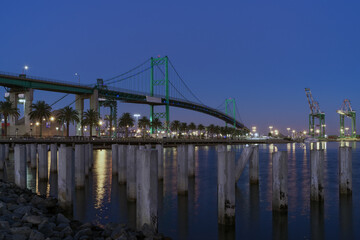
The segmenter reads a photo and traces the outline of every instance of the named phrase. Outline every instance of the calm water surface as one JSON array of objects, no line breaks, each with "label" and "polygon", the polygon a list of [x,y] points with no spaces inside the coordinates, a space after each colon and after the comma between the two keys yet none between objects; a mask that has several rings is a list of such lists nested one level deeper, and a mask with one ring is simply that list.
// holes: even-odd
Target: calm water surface
[{"label": "calm water surface", "polygon": [[[260,172],[260,182],[258,186],[249,185],[247,166],[236,186],[236,227],[231,229],[225,229],[217,225],[217,154],[214,146],[206,146],[196,147],[196,178],[190,179],[188,196],[178,196],[176,188],[176,148],[164,148],[165,166],[165,177],[163,182],[159,182],[158,206],[159,226],[159,232],[176,239],[310,239],[360,239],[360,160],[359,147],[354,143],[349,143],[353,148],[353,197],[339,197],[338,190],[338,151],[339,143],[324,143],[325,153],[325,203],[321,205],[314,204],[309,202],[310,188],[310,145],[294,143],[291,144],[260,145],[259,150]],[[111,150],[95,150],[94,155],[94,167],[86,181],[86,187],[81,190],[76,190],[74,204],[74,218],[84,222],[88,221],[101,225],[111,222],[126,223],[135,228],[136,204],[127,202],[126,197],[126,185],[118,185],[116,176],[111,175]],[[288,185],[289,191],[288,196],[289,204],[288,215],[273,215],[271,209],[272,187],[272,170],[271,153],[276,150],[288,152]],[[57,175],[51,173],[48,183],[37,181],[37,171],[28,168],[28,187],[37,193],[57,196]],[[7,163],[7,171],[0,173],[0,177],[13,181],[13,155],[10,153],[10,159]],[[232,146],[238,159],[242,150],[243,146]]]}]

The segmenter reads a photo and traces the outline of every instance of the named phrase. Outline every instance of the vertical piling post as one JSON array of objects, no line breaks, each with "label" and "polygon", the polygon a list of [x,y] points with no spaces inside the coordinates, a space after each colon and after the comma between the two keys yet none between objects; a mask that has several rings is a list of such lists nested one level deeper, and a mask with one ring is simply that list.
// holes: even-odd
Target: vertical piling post
[{"label": "vertical piling post", "polygon": [[26,188],[27,181],[26,162],[26,149],[25,145],[16,144],[14,148],[14,160],[15,180],[15,184],[21,188]]},{"label": "vertical piling post", "polygon": [[231,151],[227,151],[226,149],[222,148],[217,148],[221,151],[218,151],[218,157],[217,162],[218,168],[217,172],[218,184],[217,191],[218,189],[218,223],[224,225],[235,225],[235,152]]},{"label": "vertical piling post", "polygon": [[30,144],[26,144],[26,160],[28,163],[31,162],[31,145]]},{"label": "vertical piling post", "polygon": [[51,144],[50,148],[51,154],[51,162],[50,171],[52,172],[56,172],[57,170],[57,155],[58,149],[57,144]]},{"label": "vertical piling post", "polygon": [[145,147],[146,149],[151,150],[152,146],[151,144],[146,144]]},{"label": "vertical piling post", "polygon": [[112,144],[112,174],[114,175],[118,173],[118,144]]},{"label": "vertical piling post", "polygon": [[31,168],[36,168],[37,164],[37,144],[31,144],[31,162],[30,164]]},{"label": "vertical piling post", "polygon": [[9,158],[9,144],[5,144],[5,159],[8,160]]},{"label": "vertical piling post", "polygon": [[38,147],[38,157],[39,155],[38,167],[39,179],[42,180],[46,180],[48,177],[48,152],[47,145],[45,144],[39,144]]},{"label": "vertical piling post", "polygon": [[136,174],[137,196],[136,208],[137,212],[137,229],[140,230],[145,223],[151,227],[154,232],[157,232],[158,221],[157,210],[157,173],[157,150],[138,150],[137,153],[138,155],[136,163],[137,170]]},{"label": "vertical piling post", "polygon": [[179,145],[177,148],[177,186],[178,194],[183,195],[187,195],[188,191],[188,162],[187,145],[182,144],[184,145]]},{"label": "vertical piling post", "polygon": [[245,147],[242,152],[239,159],[236,164],[235,169],[236,167],[236,171],[235,173],[236,179],[235,177],[236,182],[238,181],[246,165],[246,164],[251,156],[254,149],[251,147]]},{"label": "vertical piling post", "polygon": [[89,171],[92,169],[93,165],[94,158],[93,153],[93,144],[90,144],[89,142],[89,163],[88,161],[89,166],[87,167],[89,167]]},{"label": "vertical piling post", "polygon": [[340,194],[347,194],[351,195],[352,193],[352,149],[353,148],[344,146],[345,147],[339,147],[339,190]]},{"label": "vertical piling post", "polygon": [[85,161],[84,157],[85,153],[85,145],[81,144],[76,144],[75,147],[75,187],[77,188],[81,188],[85,186]]},{"label": "vertical piling post", "polygon": [[250,159],[249,164],[249,178],[250,184],[259,184],[259,147],[260,146],[256,145],[252,147],[253,149]]},{"label": "vertical piling post", "polygon": [[287,161],[288,157],[287,156],[287,152],[283,151],[278,151],[280,152],[274,152],[272,156],[272,181],[273,179],[272,186],[272,210],[275,211],[287,211],[288,205],[288,193],[287,184],[288,170]]},{"label": "vertical piling post", "polygon": [[126,169],[127,167],[127,174],[126,172],[127,178],[127,183],[126,181],[127,187],[127,197],[128,201],[135,201],[136,199],[136,164],[137,158],[139,155],[137,154],[138,148],[136,145],[129,145],[127,148],[127,152],[126,156],[127,160],[126,159],[127,164]]},{"label": "vertical piling post", "polygon": [[89,144],[85,144],[85,145],[84,149],[85,147],[84,157],[85,161],[84,159],[84,166],[85,176],[88,176],[89,174],[89,160],[90,162],[89,157],[90,153],[89,146],[90,146]]},{"label": "vertical piling post", "polygon": [[195,177],[195,149],[194,145],[190,144],[188,146],[188,176],[191,177]]},{"label": "vertical piling post", "polygon": [[119,145],[118,148],[118,183],[121,184],[125,184],[126,182],[126,178],[127,178],[126,174],[127,168],[126,159],[126,155],[127,145]]},{"label": "vertical piling post", "polygon": [[65,145],[61,145],[59,151],[59,156],[58,179],[58,198],[60,206],[64,208],[65,209],[71,209],[72,207],[73,196],[72,193],[74,185],[73,176],[74,161],[73,160],[73,151],[72,147],[66,147]]},{"label": "vertical piling post", "polygon": [[5,148],[4,144],[0,144],[0,170],[4,170],[5,164]]},{"label": "vertical piling post", "polygon": [[324,201],[324,190],[323,192],[324,187],[323,183],[324,161],[324,151],[322,150],[312,150],[310,151],[311,171],[311,187],[310,192],[311,190],[310,197],[311,201],[320,201],[318,202]]},{"label": "vertical piling post", "polygon": [[158,180],[163,180],[164,176],[164,161],[163,146],[161,144],[157,144],[156,147],[157,152],[158,150]]}]

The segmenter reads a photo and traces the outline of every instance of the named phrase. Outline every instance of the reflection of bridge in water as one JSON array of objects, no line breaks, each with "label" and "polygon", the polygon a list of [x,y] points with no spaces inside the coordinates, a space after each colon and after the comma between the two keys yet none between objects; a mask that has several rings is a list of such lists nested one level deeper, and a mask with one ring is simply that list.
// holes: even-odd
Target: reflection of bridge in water
[{"label": "reflection of bridge in water", "polygon": [[[170,106],[197,111],[217,118],[239,129],[247,131],[249,130],[239,121],[240,117],[235,102],[227,100],[217,108],[213,108],[203,104],[182,79],[167,56],[162,58],[152,58],[124,73],[106,80],[98,79],[97,84],[89,85],[83,85],[36,77],[29,76],[22,74],[19,75],[0,72],[0,85],[8,88],[10,101],[17,103],[19,99],[19,94],[24,94],[25,109],[24,112],[24,123],[25,127],[19,129],[19,135],[30,131],[30,124],[29,113],[31,110],[31,104],[33,100],[33,90],[41,90],[65,93],[66,95],[55,102],[54,105],[70,94],[75,94],[75,109],[82,115],[84,108],[84,99],[90,99],[90,108],[99,111],[101,106],[109,107],[114,120],[114,126],[117,126],[117,101],[150,105],[150,119],[151,123],[155,118],[165,118],[165,124],[169,124]],[[10,126],[10,134],[14,136],[15,130],[14,126],[20,122],[12,116],[9,120]],[[81,135],[81,132],[77,126],[77,135]],[[231,102],[232,106],[228,106]]]}]

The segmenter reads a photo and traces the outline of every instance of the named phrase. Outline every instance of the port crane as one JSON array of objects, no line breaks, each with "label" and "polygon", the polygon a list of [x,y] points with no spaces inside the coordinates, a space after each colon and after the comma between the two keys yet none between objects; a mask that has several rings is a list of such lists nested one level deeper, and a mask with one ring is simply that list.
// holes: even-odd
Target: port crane
[{"label": "port crane", "polygon": [[345,116],[351,119],[351,132],[350,136],[353,138],[356,138],[356,112],[352,109],[351,105],[350,100],[346,99],[343,102],[341,107],[337,112],[340,116],[340,137],[345,137],[345,127],[344,129],[345,123]]},{"label": "port crane", "polygon": [[[314,101],[310,88],[305,88],[305,92],[307,97],[310,109],[309,120],[309,135],[314,136],[316,132],[318,137],[325,137],[325,126],[326,128],[325,121],[325,113],[320,110],[319,103],[316,101]],[[316,125],[315,124],[315,120],[318,119],[320,124]],[[316,130],[315,128],[316,126],[320,127]]]}]

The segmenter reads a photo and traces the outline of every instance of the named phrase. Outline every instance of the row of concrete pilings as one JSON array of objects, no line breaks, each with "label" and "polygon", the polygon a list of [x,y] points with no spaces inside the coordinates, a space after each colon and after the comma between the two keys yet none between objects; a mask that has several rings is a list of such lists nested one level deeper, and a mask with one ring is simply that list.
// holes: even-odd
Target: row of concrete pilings
[{"label": "row of concrete pilings", "polygon": [[[157,203],[158,181],[162,181],[164,177],[164,157],[162,145],[148,145],[144,146],[112,144],[112,174],[117,176],[119,184],[127,184],[127,201],[136,201],[136,224],[139,229],[146,223],[150,225],[157,232]],[[249,163],[249,184],[259,184],[259,149],[257,145],[244,148],[237,162],[235,158],[235,152],[230,150],[224,145],[217,145],[217,156],[218,224],[235,225],[235,186],[248,161]],[[66,209],[72,209],[74,188],[81,188],[85,186],[85,179],[93,165],[93,144],[77,144],[73,146],[50,144],[51,156],[50,171],[58,171],[58,198],[60,205]],[[26,188],[27,178],[26,173],[27,161],[32,168],[38,168],[38,176],[40,181],[48,178],[48,152],[49,148],[47,144],[29,144],[23,145],[17,143],[14,147],[14,159],[15,183],[22,188]],[[287,164],[288,160],[287,152],[279,151],[272,154],[272,205],[273,211],[287,212],[288,200],[287,180],[288,176]],[[188,191],[188,177],[195,177],[195,145],[183,145],[177,145],[177,190],[179,195],[186,195]],[[310,154],[311,164],[311,201],[324,201],[324,189],[323,176],[324,150],[311,150]],[[339,186],[340,194],[352,194],[352,152],[351,147],[339,147]],[[0,144],[0,171],[3,167],[5,159],[9,158],[9,144]]]}]

